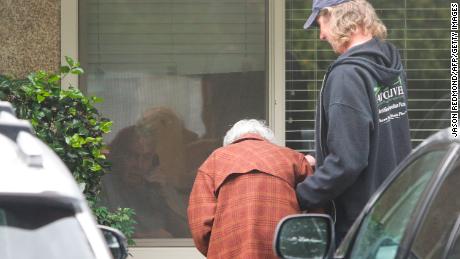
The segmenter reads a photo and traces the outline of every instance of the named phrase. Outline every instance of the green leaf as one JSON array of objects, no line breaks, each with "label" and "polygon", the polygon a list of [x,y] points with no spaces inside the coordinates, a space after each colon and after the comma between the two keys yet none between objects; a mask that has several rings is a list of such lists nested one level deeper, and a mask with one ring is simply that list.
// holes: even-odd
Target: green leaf
[{"label": "green leaf", "polygon": [[80,127],[78,131],[79,134],[82,135],[87,135],[89,134],[89,130],[83,126],[84,127]]},{"label": "green leaf", "polygon": [[32,85],[25,85],[21,86],[21,88],[28,96],[33,95],[34,91],[31,86]]},{"label": "green leaf", "polygon": [[103,168],[97,163],[93,163],[91,167],[90,168],[91,171],[96,172],[101,170]]},{"label": "green leaf", "polygon": [[87,143],[94,143],[96,140],[96,138],[91,137],[87,137],[86,140]]},{"label": "green leaf", "polygon": [[69,73],[71,68],[68,66],[61,66],[60,68],[60,72],[61,74],[65,74]]},{"label": "green leaf", "polygon": [[54,83],[52,84],[59,82],[61,78],[61,76],[59,75],[51,75],[48,80],[49,83]]},{"label": "green leaf", "polygon": [[31,84],[35,86],[36,85],[35,74],[36,73],[31,73],[31,74],[27,76],[27,77]]},{"label": "green leaf", "polygon": [[93,96],[92,95],[91,99],[93,103],[100,103],[104,101],[104,99],[99,97]]},{"label": "green leaf", "polygon": [[38,103],[42,103],[45,99],[46,98],[42,95],[39,94],[36,96]]},{"label": "green leaf", "polygon": [[75,116],[77,112],[76,108],[72,107],[70,108],[69,109],[69,113],[74,116]]},{"label": "green leaf", "polygon": [[84,72],[84,70],[83,69],[79,67],[74,67],[76,68],[72,68],[70,72],[73,74],[78,75],[83,74]]},{"label": "green leaf", "polygon": [[36,73],[35,77],[37,81],[43,81],[47,76],[48,78],[48,74],[44,71],[42,70],[40,70]]},{"label": "green leaf", "polygon": [[80,148],[86,143],[85,139],[80,136],[81,135],[75,134],[70,138],[70,142],[69,144],[74,148]]},{"label": "green leaf", "polygon": [[38,124],[38,121],[34,118],[33,117],[30,121],[33,127],[36,128]]},{"label": "green leaf", "polygon": [[42,95],[46,97],[52,96],[52,92],[48,91],[42,91]]},{"label": "green leaf", "polygon": [[101,154],[101,150],[97,148],[93,148],[92,151],[93,158],[94,157],[98,159],[104,159],[106,158],[105,155]]},{"label": "green leaf", "polygon": [[101,131],[105,133],[109,133],[111,130],[111,129],[113,122],[111,121],[105,121],[107,122],[102,122],[100,125],[100,127]]},{"label": "green leaf", "polygon": [[74,61],[71,57],[65,56],[66,61],[67,63],[70,67],[74,67],[75,63]]},{"label": "green leaf", "polygon": [[71,139],[71,137],[67,136],[66,135],[65,140],[66,144],[70,145]]},{"label": "green leaf", "polygon": [[67,92],[67,96],[71,98],[72,99],[82,99],[84,96],[82,92],[77,89],[73,88],[64,91]]}]

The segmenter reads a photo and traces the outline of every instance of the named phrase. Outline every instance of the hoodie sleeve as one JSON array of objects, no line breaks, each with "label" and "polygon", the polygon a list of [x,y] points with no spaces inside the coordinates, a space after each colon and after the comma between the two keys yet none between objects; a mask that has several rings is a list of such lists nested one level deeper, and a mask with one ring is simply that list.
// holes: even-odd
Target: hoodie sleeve
[{"label": "hoodie sleeve", "polygon": [[361,172],[367,167],[368,163],[370,140],[370,133],[373,126],[373,122],[370,107],[369,100],[363,80],[356,71],[339,70],[339,73],[331,73],[327,80],[323,95],[325,115],[327,128],[326,139],[323,144],[327,151],[327,153],[322,164],[316,170],[313,176],[307,178],[297,186],[297,195],[302,209],[309,209],[319,207],[323,205],[328,201],[335,198],[356,181]]}]

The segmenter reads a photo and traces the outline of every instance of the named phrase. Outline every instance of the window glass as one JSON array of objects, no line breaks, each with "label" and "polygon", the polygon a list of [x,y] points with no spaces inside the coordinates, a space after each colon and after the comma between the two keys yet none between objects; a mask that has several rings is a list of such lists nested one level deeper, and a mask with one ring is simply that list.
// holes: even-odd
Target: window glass
[{"label": "window glass", "polygon": [[[455,259],[460,258],[460,233],[457,232],[457,238],[454,243],[453,246],[449,252],[449,253],[446,258],[449,259]],[[457,231],[459,231],[458,229]]]},{"label": "window glass", "polygon": [[[450,110],[450,2],[443,0],[369,0],[388,29],[387,40],[392,43],[399,49],[407,76],[409,102],[408,104],[411,134],[413,147],[417,146],[424,139],[439,130],[449,126]],[[314,152],[314,126],[315,106],[323,77],[327,68],[337,57],[327,42],[320,41],[318,29],[314,28],[305,31],[302,26],[311,12],[312,0],[286,0],[286,36],[285,40],[286,52],[285,66],[286,70],[286,145],[303,152]]]},{"label": "window glass", "polygon": [[136,214],[135,238],[190,238],[186,215],[188,199],[197,169],[212,151],[221,145],[222,137],[232,124],[243,118],[267,119],[266,42],[266,0],[201,0],[147,0],[143,1],[121,0],[79,0],[79,52],[81,62],[87,73],[80,79],[80,87],[88,94],[102,97],[105,101],[97,106],[103,115],[114,121],[112,132],[105,137],[109,151],[108,158],[112,164],[112,172],[103,179],[104,200],[110,208],[126,207],[133,208]]},{"label": "window glass", "polygon": [[0,258],[5,259],[26,259],[30,258],[45,259],[56,259],[65,257],[71,259],[94,258],[94,255],[89,245],[88,241],[77,220],[75,214],[72,210],[45,204],[24,204],[16,202],[3,203],[0,204]]},{"label": "window glass", "polygon": [[363,220],[357,235],[356,240],[351,253],[351,258],[381,258],[390,259],[395,257],[398,247],[415,208],[425,188],[446,152],[447,151],[433,151],[422,156],[407,167],[391,184],[377,201],[369,213]]},{"label": "window glass", "polygon": [[[412,247],[412,253],[416,255],[420,258],[430,259],[431,258],[442,258],[445,251],[446,245],[453,229],[460,212],[460,199],[456,198],[460,195],[459,185],[460,187],[460,163],[459,161],[444,181],[435,197],[431,206]],[[459,258],[457,257],[451,257],[452,258]]]}]

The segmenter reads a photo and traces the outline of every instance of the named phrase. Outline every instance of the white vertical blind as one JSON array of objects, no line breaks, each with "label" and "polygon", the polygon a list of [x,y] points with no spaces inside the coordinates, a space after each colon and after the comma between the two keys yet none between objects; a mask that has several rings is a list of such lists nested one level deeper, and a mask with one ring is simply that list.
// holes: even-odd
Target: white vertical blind
[{"label": "white vertical blind", "polygon": [[261,1],[243,0],[225,1],[201,0],[197,1],[191,0],[89,0],[85,9],[88,10],[87,19],[84,24],[88,37],[87,41],[88,65],[92,66],[102,66],[107,69],[120,69],[147,70],[151,73],[176,73],[184,75],[228,72],[257,71],[265,70],[265,20],[263,15],[265,11],[265,4]]}]

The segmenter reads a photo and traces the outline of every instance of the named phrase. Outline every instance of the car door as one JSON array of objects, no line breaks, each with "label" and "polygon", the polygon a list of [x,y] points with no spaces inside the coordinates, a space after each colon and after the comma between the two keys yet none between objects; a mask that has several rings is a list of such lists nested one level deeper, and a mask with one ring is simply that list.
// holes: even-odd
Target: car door
[{"label": "car door", "polygon": [[382,258],[389,259],[394,258],[403,250],[401,245],[404,240],[404,236],[407,230],[413,226],[415,217],[426,196],[426,191],[436,177],[434,177],[444,163],[449,153],[449,146],[442,146],[413,154],[414,158],[410,159],[403,168],[378,197],[377,199],[361,218],[360,222],[356,223],[355,231],[352,230],[346,238],[336,254],[337,258]]},{"label": "car door", "polygon": [[455,154],[454,160],[444,173],[439,176],[438,183],[430,193],[426,207],[426,211],[418,224],[419,226],[415,233],[415,239],[408,241],[412,243],[410,253],[408,253],[408,258],[422,258],[426,259],[443,258],[459,258],[458,249],[453,243],[460,241],[455,241],[460,223],[460,199],[457,198],[460,196],[460,160],[457,148],[451,151]]}]

